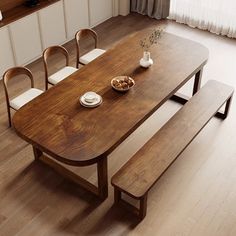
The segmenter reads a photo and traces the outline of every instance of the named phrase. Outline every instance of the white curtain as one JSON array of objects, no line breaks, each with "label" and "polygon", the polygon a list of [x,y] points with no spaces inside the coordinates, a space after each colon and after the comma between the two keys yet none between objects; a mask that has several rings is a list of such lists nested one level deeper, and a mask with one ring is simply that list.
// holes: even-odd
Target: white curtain
[{"label": "white curtain", "polygon": [[217,34],[226,35],[229,37],[236,38],[236,0],[171,0],[170,9],[170,14],[169,19],[172,19],[178,22],[187,24],[192,27],[197,27]]}]

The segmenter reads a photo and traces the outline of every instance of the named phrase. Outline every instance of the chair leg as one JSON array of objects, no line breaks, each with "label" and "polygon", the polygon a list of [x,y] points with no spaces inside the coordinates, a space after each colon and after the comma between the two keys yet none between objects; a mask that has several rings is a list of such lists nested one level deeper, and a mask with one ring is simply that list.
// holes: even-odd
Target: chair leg
[{"label": "chair leg", "polygon": [[13,126],[12,125],[11,120],[11,113],[9,105],[7,108],[8,116],[9,127]]},{"label": "chair leg", "polygon": [[76,68],[79,69],[79,59],[77,55],[76,60]]}]

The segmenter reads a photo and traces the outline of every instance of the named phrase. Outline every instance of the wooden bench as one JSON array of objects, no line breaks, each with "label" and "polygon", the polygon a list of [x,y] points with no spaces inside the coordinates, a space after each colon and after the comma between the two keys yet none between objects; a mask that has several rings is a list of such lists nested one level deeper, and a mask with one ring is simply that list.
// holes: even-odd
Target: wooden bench
[{"label": "wooden bench", "polygon": [[148,192],[155,183],[190,143],[222,106],[226,103],[223,119],[227,117],[233,93],[233,88],[224,84],[214,81],[209,81],[200,90],[147,142],[117,173],[113,176],[111,182],[114,187],[114,191],[115,205],[122,200],[121,193],[125,193],[133,198],[140,200],[140,205],[138,209],[135,208],[141,220],[145,217],[147,208],[147,196]]}]

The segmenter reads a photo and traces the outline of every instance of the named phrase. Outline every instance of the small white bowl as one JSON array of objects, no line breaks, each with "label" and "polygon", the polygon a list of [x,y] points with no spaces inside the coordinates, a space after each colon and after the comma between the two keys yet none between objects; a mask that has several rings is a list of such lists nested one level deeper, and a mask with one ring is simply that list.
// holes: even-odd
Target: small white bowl
[{"label": "small white bowl", "polygon": [[98,96],[95,92],[89,91],[90,92],[86,92],[83,96],[86,102],[91,103],[95,102],[98,98]]}]

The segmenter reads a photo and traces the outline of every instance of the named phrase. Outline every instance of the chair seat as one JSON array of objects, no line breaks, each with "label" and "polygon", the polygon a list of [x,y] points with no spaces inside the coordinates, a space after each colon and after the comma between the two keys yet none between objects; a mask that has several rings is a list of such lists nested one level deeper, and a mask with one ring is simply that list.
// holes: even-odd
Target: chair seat
[{"label": "chair seat", "polygon": [[66,66],[49,77],[48,80],[50,83],[54,85],[58,83],[75,72],[79,69],[73,68],[75,67]]},{"label": "chair seat", "polygon": [[86,65],[87,64],[95,59],[101,55],[106,52],[105,50],[96,48],[97,49],[94,49],[81,57],[80,56],[80,60],[79,60],[81,63]]},{"label": "chair seat", "polygon": [[38,96],[43,93],[43,91],[35,88],[32,88],[28,90],[20,95],[16,97],[10,101],[10,105],[13,109],[17,110],[21,108],[24,105]]}]

